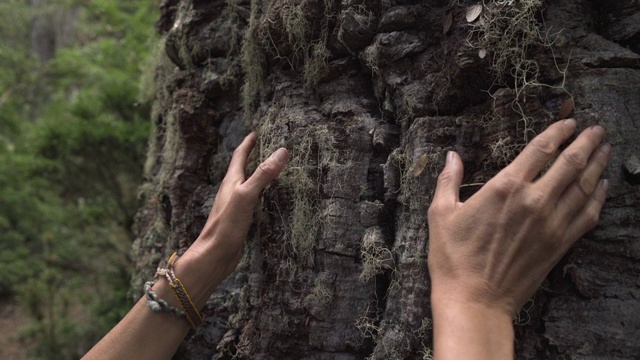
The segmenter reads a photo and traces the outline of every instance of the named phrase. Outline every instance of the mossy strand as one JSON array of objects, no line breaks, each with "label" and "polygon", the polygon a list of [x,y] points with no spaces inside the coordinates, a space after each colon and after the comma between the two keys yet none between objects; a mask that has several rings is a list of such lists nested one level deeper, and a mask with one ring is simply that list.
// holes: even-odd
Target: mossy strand
[{"label": "mossy strand", "polygon": [[[288,3],[281,7],[278,3],[259,0],[253,0],[251,4],[251,12],[241,51],[242,67],[245,74],[245,81],[243,87],[243,107],[246,120],[252,115],[264,88],[266,59],[263,50],[268,52],[274,60],[285,60],[293,71],[301,71],[303,83],[307,85],[317,84],[328,72],[328,61],[330,54],[327,45],[329,34],[329,21],[332,17],[331,8],[332,2],[327,0],[321,3],[305,2],[294,4]],[[290,53],[284,56],[278,50],[281,44],[274,41],[271,31],[283,33],[287,38],[283,39],[290,49]],[[321,6],[325,9],[319,22],[309,19],[314,12],[307,8],[313,5]]]},{"label": "mossy strand", "polygon": [[556,62],[556,68],[563,79],[559,85],[553,85],[545,84],[540,81],[540,64],[529,54],[534,47],[543,47],[553,52],[553,45],[559,34],[543,30],[543,23],[539,19],[544,7],[543,0],[495,0],[484,4],[482,13],[478,19],[469,24],[471,30],[468,35],[467,40],[471,46],[480,50],[484,50],[491,55],[491,63],[490,68],[495,77],[494,84],[499,85],[511,84],[515,95],[511,104],[514,111],[519,115],[524,143],[528,143],[533,130],[535,120],[528,114],[525,106],[526,98],[532,94],[535,89],[545,88],[560,89],[571,96],[566,87],[567,68],[561,69]]},{"label": "mossy strand", "polygon": [[267,112],[266,119],[259,128],[260,158],[264,158],[280,147],[286,147],[290,153],[290,162],[279,176],[278,185],[291,197],[291,207],[288,212],[284,237],[286,244],[291,248],[291,256],[295,257],[296,261],[290,262],[298,267],[313,266],[314,251],[316,244],[316,238],[322,221],[318,215],[319,211],[320,189],[320,176],[323,167],[330,166],[337,161],[337,153],[334,147],[334,140],[329,130],[324,126],[310,129],[304,128],[289,134],[286,121],[281,115],[281,111],[275,107]]}]

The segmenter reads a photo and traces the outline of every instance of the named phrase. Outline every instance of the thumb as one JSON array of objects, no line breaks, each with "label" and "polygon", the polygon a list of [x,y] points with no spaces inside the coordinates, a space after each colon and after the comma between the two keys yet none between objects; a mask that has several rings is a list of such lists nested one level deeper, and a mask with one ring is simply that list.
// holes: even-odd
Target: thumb
[{"label": "thumb", "polygon": [[459,201],[459,193],[461,184],[463,177],[463,164],[459,155],[455,151],[450,151],[447,155],[445,167],[438,177],[437,184],[433,201],[443,204],[451,204],[456,205]]},{"label": "thumb", "polygon": [[257,197],[264,188],[269,185],[271,181],[277,177],[287,163],[289,158],[288,150],[281,148],[276,151],[268,158],[263,162],[262,162],[251,176],[243,185],[247,187],[250,193]]}]

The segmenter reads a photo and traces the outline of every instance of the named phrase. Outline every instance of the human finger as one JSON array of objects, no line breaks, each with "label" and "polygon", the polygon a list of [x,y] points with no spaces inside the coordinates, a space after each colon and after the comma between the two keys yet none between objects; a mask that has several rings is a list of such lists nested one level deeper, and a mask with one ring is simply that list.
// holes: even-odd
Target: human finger
[{"label": "human finger", "polygon": [[595,227],[599,221],[600,213],[606,199],[606,197],[609,187],[609,181],[606,179],[599,181],[598,185],[586,204],[582,209],[569,224],[565,236],[565,240],[567,247],[571,245],[588,231]]},{"label": "human finger", "polygon": [[248,180],[243,184],[247,189],[250,194],[256,197],[259,196],[260,192],[273,180],[277,177],[287,163],[289,158],[288,151],[284,148],[280,148],[274,152],[271,156],[261,163]]},{"label": "human finger", "polygon": [[432,204],[448,206],[455,206],[459,201],[459,193],[464,171],[463,167],[463,163],[459,155],[455,151],[450,151],[447,155],[446,163],[444,168],[438,177],[437,184]]},{"label": "human finger", "polygon": [[255,145],[257,138],[257,134],[254,132],[252,132],[246,136],[241,144],[234,150],[227,173],[227,176],[231,176],[244,182],[245,177],[245,173],[246,163],[249,156],[252,150]]},{"label": "human finger", "polygon": [[601,144],[598,148],[592,155],[585,169],[573,183],[566,190],[561,196],[556,206],[558,213],[565,218],[570,218],[583,207],[585,203],[589,200],[599,183],[599,179],[609,162],[611,150],[611,145],[607,144]]},{"label": "human finger", "polygon": [[573,119],[567,119],[555,123],[551,125],[544,131],[534,138],[505,170],[513,175],[526,181],[532,181],[539,173],[556,152],[559,146],[567,140],[576,129],[576,121]]},{"label": "human finger", "polygon": [[606,130],[600,126],[594,126],[583,131],[574,142],[565,149],[551,167],[547,173],[538,180],[538,186],[549,191],[548,195],[550,199],[558,199],[567,188],[585,169],[591,156],[603,139]]}]

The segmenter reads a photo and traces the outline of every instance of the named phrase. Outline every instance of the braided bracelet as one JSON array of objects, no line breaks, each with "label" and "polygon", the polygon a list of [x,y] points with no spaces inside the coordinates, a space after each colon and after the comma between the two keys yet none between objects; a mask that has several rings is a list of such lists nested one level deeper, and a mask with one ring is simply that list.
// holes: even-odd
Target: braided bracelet
[{"label": "braided bracelet", "polygon": [[[147,306],[154,312],[168,312],[173,314],[177,317],[182,318],[187,320],[192,328],[195,328],[203,323],[204,319],[192,301],[181,281],[176,276],[173,267],[179,256],[174,252],[169,259],[167,263],[167,268],[162,268],[158,267],[154,277],[154,281],[147,281],[144,286],[144,291],[147,297]],[[160,277],[165,277],[169,282],[170,287],[178,300],[182,310],[172,306],[166,301],[160,298],[151,288]]]},{"label": "braided bracelet", "polygon": [[203,323],[204,319],[194,304],[181,281],[176,276],[173,267],[179,256],[174,252],[169,259],[167,265],[167,269],[161,269],[157,275],[166,276],[170,283],[170,286],[174,294],[179,301],[188,321],[193,329],[195,328]]}]

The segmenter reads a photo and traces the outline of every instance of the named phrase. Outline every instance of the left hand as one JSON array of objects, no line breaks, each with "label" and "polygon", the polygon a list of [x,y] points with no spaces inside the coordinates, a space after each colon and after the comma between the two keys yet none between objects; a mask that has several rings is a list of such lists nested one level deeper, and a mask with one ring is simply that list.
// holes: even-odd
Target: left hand
[{"label": "left hand", "polygon": [[226,262],[226,276],[233,271],[241,258],[245,240],[253,217],[254,209],[261,193],[278,175],[287,163],[289,158],[287,150],[283,148],[279,149],[263,162],[258,167],[249,178],[245,180],[245,172],[247,160],[256,142],[257,136],[253,131],[243,141],[234,152],[228,169],[219,189],[207,221],[196,242],[194,247],[216,248],[216,252],[222,252]]}]

